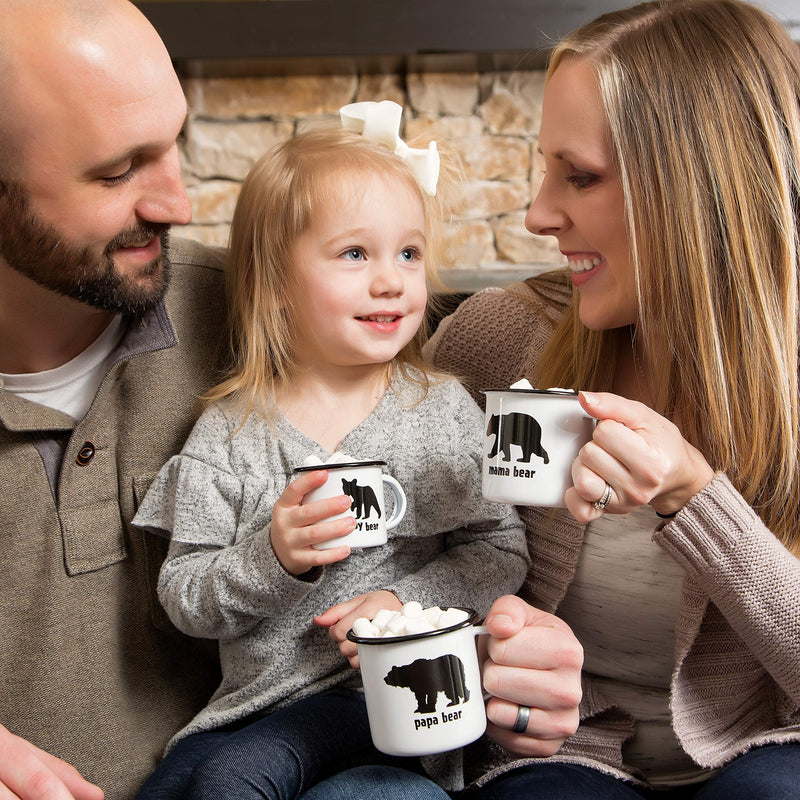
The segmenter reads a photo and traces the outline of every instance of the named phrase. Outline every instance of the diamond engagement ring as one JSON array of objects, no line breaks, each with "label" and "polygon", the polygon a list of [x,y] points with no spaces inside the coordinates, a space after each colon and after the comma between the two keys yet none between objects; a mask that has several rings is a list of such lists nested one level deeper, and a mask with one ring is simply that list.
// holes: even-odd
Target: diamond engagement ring
[{"label": "diamond engagement ring", "polygon": [[608,505],[610,501],[612,493],[612,488],[610,484],[606,482],[604,492],[601,498],[594,502],[593,505],[594,508],[599,511],[604,511]]}]

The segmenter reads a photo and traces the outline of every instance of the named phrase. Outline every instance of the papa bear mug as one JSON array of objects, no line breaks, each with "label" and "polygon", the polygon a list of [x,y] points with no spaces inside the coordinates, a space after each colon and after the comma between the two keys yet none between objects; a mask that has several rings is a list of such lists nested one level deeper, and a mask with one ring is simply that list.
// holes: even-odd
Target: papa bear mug
[{"label": "papa bear mug", "polygon": [[433,754],[458,748],[478,739],[486,729],[486,719],[475,637],[487,631],[484,627],[476,626],[477,614],[473,609],[461,609],[469,614],[465,621],[449,627],[417,634],[384,638],[359,637],[351,629],[346,637],[357,645],[371,734],[375,748],[389,755],[410,756]]}]

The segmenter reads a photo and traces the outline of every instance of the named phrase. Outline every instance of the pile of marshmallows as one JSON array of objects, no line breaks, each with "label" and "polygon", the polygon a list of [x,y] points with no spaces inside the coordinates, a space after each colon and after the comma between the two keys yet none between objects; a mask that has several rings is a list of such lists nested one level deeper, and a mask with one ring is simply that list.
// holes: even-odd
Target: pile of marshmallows
[{"label": "pile of marshmallows", "polygon": [[303,466],[320,466],[326,464],[353,463],[358,460],[336,450],[329,458],[324,461],[316,455],[311,454],[306,457],[303,462]]},{"label": "pile of marshmallows", "polygon": [[419,634],[447,628],[461,623],[469,619],[470,614],[463,609],[451,607],[445,610],[437,606],[424,609],[418,601],[411,601],[404,604],[400,610],[380,609],[372,620],[362,617],[356,619],[351,629],[355,635],[362,638],[385,638]]}]

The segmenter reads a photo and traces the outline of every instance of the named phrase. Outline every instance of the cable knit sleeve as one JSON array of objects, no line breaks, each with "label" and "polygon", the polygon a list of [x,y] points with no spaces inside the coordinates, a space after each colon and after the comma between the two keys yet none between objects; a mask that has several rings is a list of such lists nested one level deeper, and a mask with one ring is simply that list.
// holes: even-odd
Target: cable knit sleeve
[{"label": "cable knit sleeve", "polygon": [[708,486],[691,500],[673,521],[660,527],[654,535],[655,541],[679,563],[719,610],[746,645],[790,697],[800,704],[800,560],[787,551],[736,490],[725,475],[719,474]]}]

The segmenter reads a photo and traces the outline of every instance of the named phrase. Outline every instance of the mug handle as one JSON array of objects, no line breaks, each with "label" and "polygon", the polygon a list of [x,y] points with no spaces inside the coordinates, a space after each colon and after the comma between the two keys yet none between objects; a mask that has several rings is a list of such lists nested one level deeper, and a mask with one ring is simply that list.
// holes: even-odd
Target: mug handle
[{"label": "mug handle", "polygon": [[383,483],[388,486],[394,497],[395,501],[393,512],[391,517],[385,521],[385,526],[387,530],[392,529],[398,525],[405,514],[407,505],[407,501],[405,493],[398,481],[390,475],[382,474]]}]

